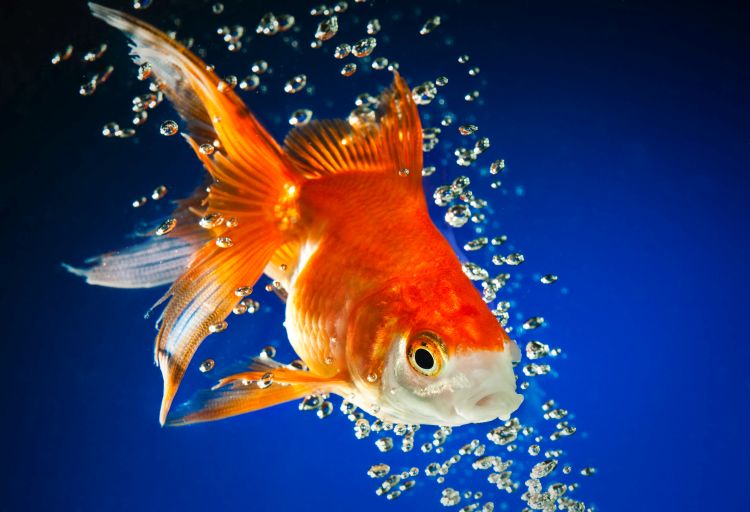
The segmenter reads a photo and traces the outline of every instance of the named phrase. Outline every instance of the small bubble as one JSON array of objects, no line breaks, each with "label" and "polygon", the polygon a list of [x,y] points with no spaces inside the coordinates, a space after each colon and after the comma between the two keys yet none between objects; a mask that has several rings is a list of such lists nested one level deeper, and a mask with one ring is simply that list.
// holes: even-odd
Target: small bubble
[{"label": "small bubble", "polygon": [[151,198],[154,200],[158,200],[164,198],[167,193],[167,187],[163,185],[157,187],[153,190],[151,194]]},{"label": "small bubble", "polygon": [[214,369],[215,365],[215,361],[212,359],[206,359],[200,364],[199,368],[200,372],[205,373],[209,372]]},{"label": "small bubble", "polygon": [[581,468],[580,474],[583,476],[591,476],[595,474],[596,472],[596,468],[592,467],[586,467],[582,469]]},{"label": "small bubble", "polygon": [[221,3],[217,2],[212,5],[212,10],[213,14],[217,15],[221,14],[224,10],[224,5]]},{"label": "small bubble", "polygon": [[258,387],[263,389],[271,386],[273,382],[273,374],[270,372],[266,372],[257,383]]},{"label": "small bubble", "polygon": [[480,95],[478,91],[476,90],[475,90],[468,93],[464,96],[464,100],[467,102],[472,102],[477,99]]},{"label": "small bubble", "polygon": [[530,473],[531,478],[535,479],[539,479],[544,477],[550,474],[557,467],[558,461],[554,459],[547,459],[536,464],[532,469]]},{"label": "small bubble", "polygon": [[537,328],[541,326],[545,321],[543,317],[539,316],[535,316],[528,319],[524,322],[523,327],[526,330],[532,330]]},{"label": "small bubble", "polygon": [[470,69],[469,68],[468,74],[471,76],[475,76],[479,74],[480,70],[480,68],[478,67],[474,67]]},{"label": "small bubble", "polygon": [[147,199],[145,196],[137,199],[132,202],[132,207],[134,208],[138,208],[142,206],[147,203]]},{"label": "small bubble", "polygon": [[286,32],[294,26],[295,22],[295,17],[289,14],[281,14],[277,16],[278,28],[279,32]]},{"label": "small bubble", "polygon": [[449,82],[448,78],[444,76],[439,76],[435,81],[436,85],[441,87],[446,86]]},{"label": "small bubble", "polygon": [[207,229],[211,229],[216,227],[220,225],[224,222],[224,218],[222,214],[218,212],[213,212],[208,214],[207,214],[200,219],[199,224],[202,228]]},{"label": "small bubble", "polygon": [[434,166],[427,166],[429,167],[424,167],[422,171],[422,175],[423,177],[430,176],[436,172],[436,167]]},{"label": "small bubble", "polygon": [[408,177],[410,173],[409,169],[405,168],[403,168],[399,170],[399,176],[404,177]]},{"label": "small bubble", "polygon": [[381,29],[381,25],[379,20],[377,19],[372,19],[367,22],[366,29],[368,35],[376,35]]},{"label": "small bubble", "polygon": [[506,264],[513,266],[517,266],[524,262],[525,258],[521,253],[512,253],[507,255],[504,259]]},{"label": "small bubble", "polygon": [[447,210],[444,219],[452,227],[458,228],[463,226],[467,223],[471,216],[471,211],[469,207],[461,204],[452,206]]},{"label": "small bubble", "polygon": [[470,280],[475,281],[483,281],[489,278],[489,273],[484,269],[478,265],[470,262],[467,262],[462,265],[462,269],[465,274]]},{"label": "small bubble", "polygon": [[253,291],[253,288],[249,286],[244,286],[237,288],[234,292],[235,296],[244,298],[245,297],[251,295]]},{"label": "small bubble", "polygon": [[437,90],[434,83],[430,81],[427,81],[415,87],[412,92],[412,96],[414,100],[417,105],[426,105],[432,102],[435,98],[437,94]]},{"label": "small bubble", "polygon": [[265,73],[268,69],[268,65],[267,61],[263,60],[256,60],[251,66],[251,70],[252,72],[257,74],[261,74]]},{"label": "small bubble", "polygon": [[549,346],[539,341],[529,341],[525,348],[525,352],[528,359],[533,360],[541,358],[545,356],[549,353]]},{"label": "small bubble", "polygon": [[286,82],[284,89],[285,93],[293,94],[297,93],[305,87],[307,83],[307,78],[305,74],[301,74],[295,76]]},{"label": "small bubble", "polygon": [[165,235],[170,232],[175,228],[177,224],[177,220],[174,218],[169,218],[162,223],[155,231],[156,236],[161,236]]},{"label": "small bubble", "polygon": [[205,143],[200,145],[199,150],[201,154],[208,156],[214,153],[215,149],[215,147],[211,144]]},{"label": "small bubble", "polygon": [[260,77],[256,74],[252,74],[245,77],[239,84],[239,88],[244,91],[253,91],[257,89],[260,84]]},{"label": "small bubble", "polygon": [[459,63],[463,64],[467,63],[470,59],[469,55],[464,54],[464,55],[459,56],[458,59],[457,59]]},{"label": "small bubble", "polygon": [[335,47],[334,53],[334,57],[337,59],[343,59],[348,56],[351,52],[351,46],[347,43],[343,43]]},{"label": "small bubble", "polygon": [[218,247],[223,248],[229,248],[233,246],[233,240],[229,237],[224,236],[222,237],[218,237],[215,241],[215,243]]},{"label": "small bubble", "polygon": [[377,44],[377,40],[373,37],[369,37],[361,40],[356,43],[352,48],[352,54],[356,57],[361,58],[369,56],[375,48]]},{"label": "small bubble", "polygon": [[504,170],[505,166],[505,161],[502,159],[498,159],[500,160],[495,160],[490,166],[489,172],[494,175]]},{"label": "small bubble", "polygon": [[338,31],[338,19],[335,15],[325,19],[319,23],[314,36],[317,40],[321,41],[325,41],[330,39],[334,37]]},{"label": "small bubble", "polygon": [[440,499],[440,503],[444,506],[454,506],[458,504],[461,500],[461,496],[459,492],[454,489],[450,488],[446,488],[442,490],[442,494]]},{"label": "small bubble", "polygon": [[389,62],[387,58],[383,57],[378,57],[372,62],[371,67],[375,70],[382,70],[387,68]]},{"label": "small bubble", "polygon": [[276,349],[274,346],[268,345],[263,348],[260,353],[260,357],[264,358],[273,359],[276,355]]},{"label": "small bubble", "polygon": [[540,282],[544,284],[551,284],[557,281],[559,277],[553,274],[548,274],[541,277]]},{"label": "small bubble", "polygon": [[152,68],[150,64],[146,62],[140,65],[137,72],[137,80],[142,81],[147,80],[152,74]]},{"label": "small bubble", "polygon": [[263,15],[260,20],[256,28],[256,33],[265,35],[272,36],[278,33],[279,29],[279,25],[278,20],[273,12],[268,12]]},{"label": "small bubble", "polygon": [[463,125],[458,128],[459,133],[464,136],[470,135],[474,133],[478,130],[478,126],[471,124],[465,124],[467,125]]},{"label": "small bubble", "polygon": [[108,46],[103,43],[97,48],[89,50],[84,55],[82,60],[86,62],[93,62],[97,60],[102,57],[107,50]]},{"label": "small bubble", "polygon": [[167,120],[162,123],[160,127],[160,133],[165,136],[172,136],[178,133],[179,129],[177,123],[171,120]]},{"label": "small bubble", "polygon": [[148,117],[148,112],[144,110],[143,111],[137,112],[135,114],[132,120],[132,123],[137,126],[139,126],[143,124],[147,121]]},{"label": "small bubble", "polygon": [[74,49],[73,45],[67,45],[65,49],[61,51],[55,52],[55,53],[50,60],[53,65],[59,64],[61,62],[68,60],[71,56]]},{"label": "small bubble", "polygon": [[471,251],[475,251],[480,249],[484,247],[488,244],[488,237],[479,237],[468,242],[463,246],[464,250]]},{"label": "small bubble", "polygon": [[333,404],[328,400],[322,402],[319,408],[316,413],[319,419],[323,419],[329,416],[333,411]]},{"label": "small bubble", "polygon": [[312,110],[308,109],[298,109],[293,112],[289,119],[289,124],[293,126],[302,126],[307,124],[311,119],[313,114]]},{"label": "small bubble", "polygon": [[376,464],[370,467],[366,474],[372,478],[383,478],[388,475],[391,469],[389,465],[381,463],[382,464]]},{"label": "small bubble", "polygon": [[346,77],[352,76],[356,71],[357,69],[357,64],[355,63],[347,63],[341,70],[341,74]]},{"label": "small bubble", "polygon": [[440,16],[433,16],[427,20],[419,31],[420,35],[426,35],[430,33],[440,25],[441,21]]},{"label": "small bubble", "polygon": [[235,88],[238,83],[238,78],[234,75],[229,75],[223,78],[225,79],[218,81],[217,88],[219,92],[224,93]]},{"label": "small bubble", "polygon": [[111,122],[104,125],[102,129],[102,135],[106,137],[114,137],[120,129],[117,123]]},{"label": "small bubble", "polygon": [[548,374],[551,370],[550,365],[546,364],[541,364],[531,363],[524,366],[522,370],[525,375],[530,377]]},{"label": "small bubble", "polygon": [[209,325],[208,329],[210,333],[218,333],[224,331],[228,326],[227,322],[226,321],[223,321]]},{"label": "small bubble", "polygon": [[390,451],[393,447],[393,439],[390,437],[383,437],[376,440],[375,445],[381,452],[385,452]]}]

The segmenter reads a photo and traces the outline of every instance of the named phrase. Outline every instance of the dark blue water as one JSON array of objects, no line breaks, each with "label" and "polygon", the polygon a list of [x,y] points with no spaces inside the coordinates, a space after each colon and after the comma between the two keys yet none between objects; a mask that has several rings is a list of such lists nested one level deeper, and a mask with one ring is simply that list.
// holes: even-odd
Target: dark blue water
[{"label": "dark blue water", "polygon": [[[538,400],[552,398],[573,412],[577,435],[558,443],[575,472],[589,464],[599,470],[572,494],[604,510],[739,510],[747,499],[748,337],[746,333],[750,164],[748,11],[744,6],[712,3],[584,2],[425,3],[420,13],[405,2],[352,5],[342,21],[353,38],[364,36],[364,22],[377,16],[384,27],[375,53],[396,60],[412,85],[447,74],[446,105],[424,108],[425,125],[435,126],[444,110],[477,125],[493,146],[470,171],[474,191],[489,200],[494,213],[487,234],[504,234],[527,259],[501,298],[514,301],[511,324],[517,328],[526,316],[542,314],[548,323],[534,336],[562,349],[565,355],[551,361],[556,374],[537,378],[521,415],[538,417]],[[372,463],[388,459],[395,470],[449,457],[460,443],[440,456],[379,454],[370,439],[355,441],[349,421],[338,413],[323,421],[289,404],[222,422],[167,430],[156,423],[162,378],[152,364],[153,321],[142,316],[162,291],[120,291],[86,286],[59,266],[129,243],[126,234],[169,213],[166,201],[134,211],[130,201],[164,183],[172,200],[186,194],[201,180],[201,168],[184,142],[158,135],[159,121],[173,116],[164,105],[133,140],[106,140],[99,133],[105,121],[128,122],[130,98],[143,89],[127,62],[125,39],[86,15],[83,4],[3,6],[6,37],[3,87],[2,288],[4,317],[2,391],[4,439],[0,510],[406,510],[440,508],[435,481],[419,476],[417,487],[391,503],[373,493],[378,484],[364,474]],[[286,131],[285,120],[292,110],[307,105],[320,117],[346,115],[360,91],[375,92],[389,81],[387,72],[360,72],[348,80],[337,74],[342,62],[306,48],[314,28],[307,5],[227,1],[223,18],[211,16],[210,7],[158,0],[142,16],[162,27],[173,28],[176,15],[224,73],[246,74],[253,59],[267,58],[275,73],[264,78],[269,94],[245,94],[249,105],[279,138]],[[269,343],[285,346],[279,303],[269,293],[259,314],[234,320],[228,332],[209,338],[196,356],[232,365]],[[296,15],[304,51],[294,52],[274,39],[250,43],[247,54],[228,55],[213,32],[221,24],[241,23],[252,29],[267,9]],[[54,69],[47,61],[54,50],[71,41],[81,50],[106,40],[111,47],[102,61],[116,65],[112,78],[90,99],[76,93],[86,68],[72,61]],[[445,483],[460,489],[482,490],[485,498],[520,509],[519,494],[492,493],[484,475],[458,470]],[[463,172],[438,149],[426,157],[441,170],[427,182],[430,189]],[[291,97],[280,92],[286,78],[306,71],[316,94]],[[496,157],[509,163],[500,193],[479,174]],[[415,35],[422,21],[436,13],[444,16],[441,27],[427,39]],[[178,400],[212,381],[192,369]],[[472,79],[455,59],[466,52],[482,72]],[[484,438],[485,426],[454,434],[460,439]],[[483,101],[469,105],[460,98],[475,87]],[[548,287],[534,281],[550,271],[561,278]],[[470,237],[468,225],[457,234],[460,244]],[[452,125],[447,146],[459,142]]]}]

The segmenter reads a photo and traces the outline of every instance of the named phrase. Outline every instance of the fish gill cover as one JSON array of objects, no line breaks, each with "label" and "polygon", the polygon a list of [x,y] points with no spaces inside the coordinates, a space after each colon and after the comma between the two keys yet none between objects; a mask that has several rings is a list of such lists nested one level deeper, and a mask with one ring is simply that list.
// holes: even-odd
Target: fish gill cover
[{"label": "fish gill cover", "polygon": [[[254,20],[235,2],[187,5],[146,0],[120,7],[155,24],[211,65],[221,77],[219,90],[234,90],[280,141],[288,128],[304,126],[313,120],[344,116],[353,127],[375,119],[379,94],[397,70],[408,80],[422,120],[424,169],[402,169],[400,173],[421,172],[431,215],[460,258],[465,275],[474,282],[488,308],[522,350],[522,358],[514,369],[525,402],[509,420],[451,428],[389,423],[364,412],[346,399],[323,393],[309,395],[292,407],[326,421],[311,428],[332,429],[341,434],[340,450],[353,443],[370,443],[369,459],[338,469],[353,478],[372,479],[372,492],[386,500],[403,500],[415,495],[429,496],[430,508],[451,507],[462,512],[514,509],[594,511],[579,485],[597,472],[597,461],[576,459],[575,449],[585,425],[577,425],[570,397],[555,394],[556,372],[564,372],[569,338],[554,329],[555,317],[534,309],[534,293],[549,293],[564,302],[569,284],[551,268],[542,268],[513,241],[513,226],[505,222],[504,211],[523,208],[524,173],[535,172],[504,161],[504,141],[491,139],[488,123],[499,122],[504,101],[498,84],[484,79],[483,68],[503,66],[463,52],[462,35],[452,26],[450,13],[439,4],[389,5],[375,14],[371,2],[343,1],[328,5],[281,4],[268,1],[268,12]],[[77,90],[81,96],[101,95],[116,82],[119,108],[102,111],[101,137],[133,147],[133,165],[149,165],[149,156],[137,153],[147,139],[164,138],[158,149],[167,155],[186,150],[179,133],[187,128],[171,108],[148,60],[133,66],[124,57],[125,38],[114,34],[106,41],[84,50],[68,45],[51,55],[52,65],[79,67],[85,75]],[[185,388],[203,389],[256,359],[267,361],[269,372],[243,386],[271,387],[275,366],[306,370],[287,344],[282,324],[284,289],[280,282],[263,278],[251,288],[239,290],[231,317],[217,321],[187,372]],[[201,182],[196,169],[154,168],[154,187],[134,193],[131,206],[139,211],[142,237],[166,237],[185,222],[196,222],[206,231],[225,225],[229,232],[215,238],[216,246],[232,250],[231,230],[237,222],[215,211],[194,219],[170,214],[170,199],[180,199]],[[70,269],[97,284],[111,280],[129,251],[109,253],[92,262],[95,270]],[[169,273],[168,262],[144,276],[147,285],[160,284]],[[220,148],[219,142],[200,144],[199,152],[209,157]],[[304,448],[278,448],[279,456],[304,455]],[[415,63],[429,59],[430,74]]]}]

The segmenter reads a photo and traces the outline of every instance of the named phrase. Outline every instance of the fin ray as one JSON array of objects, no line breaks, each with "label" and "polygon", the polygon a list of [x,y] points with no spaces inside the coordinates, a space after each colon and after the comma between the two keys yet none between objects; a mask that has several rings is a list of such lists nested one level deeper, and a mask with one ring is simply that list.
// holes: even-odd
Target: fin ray
[{"label": "fin ray", "polygon": [[[317,178],[345,172],[371,172],[388,174],[421,193],[422,149],[422,131],[418,111],[407,83],[395,72],[392,86],[381,94],[375,121],[353,124],[343,120],[318,120],[292,130],[284,141],[286,151],[298,172],[306,178]],[[399,173],[404,169],[408,169],[408,176]]]}]

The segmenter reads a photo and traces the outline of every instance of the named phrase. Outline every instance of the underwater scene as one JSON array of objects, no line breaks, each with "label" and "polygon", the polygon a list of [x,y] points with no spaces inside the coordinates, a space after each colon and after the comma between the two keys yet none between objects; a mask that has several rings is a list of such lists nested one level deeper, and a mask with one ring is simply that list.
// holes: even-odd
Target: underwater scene
[{"label": "underwater scene", "polygon": [[103,4],[66,2],[10,2],[2,7],[7,58],[1,83],[6,151],[2,174],[5,338],[3,384],[5,442],[0,511],[202,510],[493,511],[744,510],[748,499],[749,338],[743,331],[748,308],[750,144],[749,7],[743,3],[614,1],[424,1],[102,0]]}]

